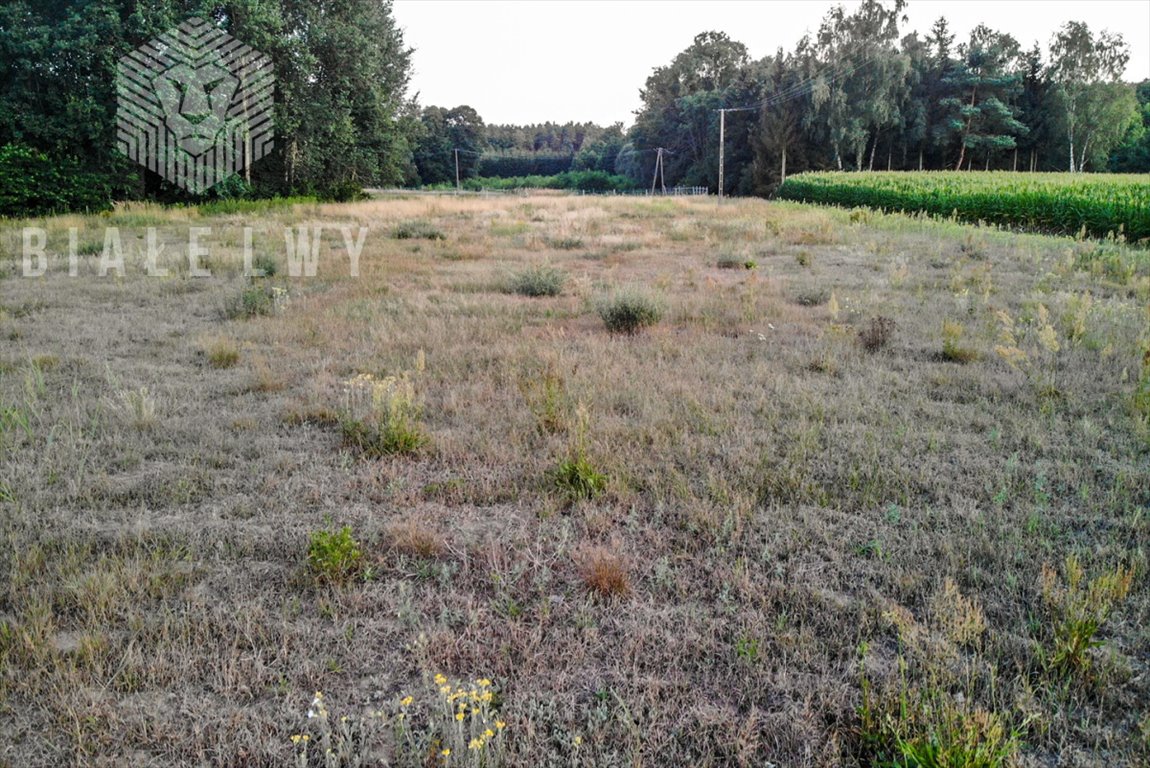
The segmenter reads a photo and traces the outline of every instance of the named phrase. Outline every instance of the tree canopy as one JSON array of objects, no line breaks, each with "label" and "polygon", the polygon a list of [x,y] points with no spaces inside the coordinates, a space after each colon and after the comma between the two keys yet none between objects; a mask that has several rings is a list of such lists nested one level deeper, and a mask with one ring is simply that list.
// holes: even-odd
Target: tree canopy
[{"label": "tree canopy", "polygon": [[457,150],[460,177],[549,175],[585,171],[626,175],[635,185],[649,185],[659,147],[667,183],[718,187],[720,110],[726,111],[726,193],[767,194],[789,174],[808,169],[994,169],[1150,172],[1150,87],[1121,82],[1130,51],[1122,36],[1069,21],[1044,48],[1037,42],[1025,47],[1010,35],[981,24],[959,41],[943,17],[924,35],[904,32],[906,0],[865,0],[853,10],[832,6],[814,33],[757,60],[743,44],[721,32],[701,32],[667,64],[655,66],[638,92],[640,105],[631,128],[584,123],[488,124],[473,106],[421,106],[408,92],[413,56],[386,0],[10,0],[0,7],[0,214],[106,206],[112,199],[147,196],[168,201],[188,196],[120,155],[115,142],[115,75],[118,58],[190,17],[197,15],[271,57],[276,73],[275,150],[243,175],[208,191],[211,195],[308,193],[342,199],[367,186],[454,182]]}]

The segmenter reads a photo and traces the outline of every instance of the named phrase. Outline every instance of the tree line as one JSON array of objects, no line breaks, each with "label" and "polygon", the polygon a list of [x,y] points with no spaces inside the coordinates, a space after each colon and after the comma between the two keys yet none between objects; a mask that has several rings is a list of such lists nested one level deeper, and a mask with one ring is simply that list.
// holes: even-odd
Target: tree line
[{"label": "tree line", "polygon": [[276,74],[275,151],[255,165],[247,178],[237,178],[212,190],[216,196],[310,194],[339,199],[353,195],[365,185],[399,185],[413,173],[412,140],[418,120],[406,95],[411,74],[411,53],[387,3],[379,0],[8,0],[0,6],[0,214],[13,215],[44,210],[105,207],[114,199],[146,197],[174,201],[187,197],[152,173],[143,171],[115,151],[116,68],[119,58],[193,16],[208,20],[272,59]]},{"label": "tree line", "polygon": [[108,206],[113,198],[185,199],[184,193],[127,161],[115,149],[115,76],[117,59],[193,15],[206,19],[271,57],[277,73],[276,150],[246,174],[210,191],[215,196],[306,194],[345,200],[364,187],[448,183],[459,177],[549,176],[566,172],[598,172],[649,185],[657,146],[663,148],[666,182],[717,189],[720,109],[726,111],[726,193],[767,194],[788,174],[808,169],[991,169],[1150,172],[1150,81],[1134,86],[1120,80],[1130,54],[1123,38],[1076,22],[1065,25],[1043,49],[981,25],[960,41],[941,17],[926,35],[903,33],[905,0],[867,0],[854,12],[832,7],[814,33],[764,58],[753,60],[744,45],[717,31],[702,33],[669,63],[655,68],[640,91],[641,105],[631,129],[587,123],[488,126],[472,107],[421,106],[408,93],[413,58],[387,0],[10,0],[0,7],[0,214]]},{"label": "tree line", "polygon": [[[795,47],[752,61],[745,46],[721,33],[702,33],[668,65],[655,69],[642,91],[642,106],[628,137],[631,146],[665,146],[674,152],[664,159],[669,179],[717,188],[719,109],[740,109],[726,114],[727,193],[766,193],[790,173],[811,169],[866,170],[977,170],[1150,172],[1150,80],[1136,86],[1121,81],[1130,53],[1121,35],[1091,31],[1085,23],[1067,22],[1044,49],[1037,43],[1026,49],[1010,35],[979,24],[965,40],[957,40],[945,18],[939,18],[926,35],[900,33],[906,1],[867,0],[852,14],[837,6],[826,14],[816,33],[803,37]],[[634,174],[631,159],[619,170]]]}]

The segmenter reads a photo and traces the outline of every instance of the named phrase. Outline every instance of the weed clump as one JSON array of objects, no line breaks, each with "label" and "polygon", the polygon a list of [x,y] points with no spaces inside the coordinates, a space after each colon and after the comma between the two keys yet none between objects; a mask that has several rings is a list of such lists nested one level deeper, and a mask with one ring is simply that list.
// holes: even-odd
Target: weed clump
[{"label": "weed clump", "polygon": [[947,578],[942,588],[934,597],[934,619],[949,641],[963,647],[974,647],[979,643],[987,628],[987,622],[981,604],[977,599],[964,596],[953,579]]},{"label": "weed clump", "polygon": [[1143,354],[1141,371],[1132,400],[1132,404],[1137,415],[1143,422],[1150,424],[1150,341],[1143,343]]},{"label": "weed clump", "polygon": [[209,365],[213,368],[220,369],[225,369],[233,367],[238,363],[240,355],[239,348],[229,339],[216,339],[210,343],[204,351]]},{"label": "weed clump", "polygon": [[584,406],[580,405],[577,410],[577,422],[567,455],[555,468],[552,473],[552,479],[556,488],[572,502],[596,498],[606,489],[607,477],[596,468],[587,455],[586,444],[586,434],[589,424],[589,415]]},{"label": "weed clump", "polygon": [[122,405],[128,416],[132,426],[139,430],[148,430],[156,423],[156,401],[146,386],[136,389],[122,390],[119,394]]},{"label": "weed clump", "polygon": [[877,352],[887,347],[892,340],[896,325],[892,319],[884,316],[876,316],[870,320],[869,324],[858,332],[858,340],[863,349],[872,353]]},{"label": "weed clump", "polygon": [[[860,737],[869,760],[867,764],[913,768],[1006,768],[1013,765],[1021,746],[1022,735],[1009,713],[990,710],[978,705],[970,697],[953,695],[945,681],[946,675],[936,670],[920,683],[912,683],[908,678],[908,662],[900,656],[897,690],[876,691],[864,670],[861,681],[862,693]],[[937,659],[926,664],[932,666],[938,663]],[[865,656],[866,644],[861,648]]]},{"label": "weed clump", "polygon": [[1133,569],[1119,566],[1115,570],[1101,573],[1092,579],[1087,579],[1084,569],[1074,555],[1069,555],[1065,561],[1061,580],[1054,568],[1044,564],[1041,580],[1041,593],[1052,624],[1050,643],[1044,654],[1047,667],[1059,676],[1082,675],[1089,671],[1091,664],[1090,652],[1103,644],[1094,638],[1116,608],[1127,596],[1133,583]]},{"label": "weed clump", "polygon": [[353,536],[350,526],[344,526],[337,531],[320,530],[312,532],[307,557],[308,565],[314,576],[320,581],[335,582],[345,581],[357,573],[362,563],[363,556],[358,542]]},{"label": "weed clump", "polygon": [[943,324],[942,332],[943,336],[942,358],[950,362],[963,363],[971,362],[979,358],[976,350],[962,345],[961,341],[966,329],[959,323],[947,320]]},{"label": "weed clump", "polygon": [[513,275],[509,283],[509,290],[520,295],[532,297],[540,297],[557,296],[561,294],[567,277],[563,271],[547,265],[539,265],[524,270]]},{"label": "weed clump", "polygon": [[278,271],[278,263],[272,256],[265,254],[261,254],[255,257],[252,265],[254,270],[258,270],[257,274],[261,277],[270,278],[276,275]]},{"label": "weed clump", "polygon": [[288,297],[288,290],[282,287],[257,284],[249,286],[227,298],[224,303],[223,314],[224,318],[230,320],[251,318],[262,316],[272,315],[287,305]]},{"label": "weed clump", "polygon": [[575,237],[562,237],[564,238],[553,239],[548,242],[554,248],[562,250],[577,250],[584,247],[584,242],[581,238]]},{"label": "weed clump", "polygon": [[619,291],[609,298],[602,300],[598,308],[598,312],[608,331],[615,334],[633,335],[650,326],[657,324],[662,317],[663,309],[659,302],[646,294],[633,290]]},{"label": "weed clump", "polygon": [[601,494],[606,486],[606,477],[583,455],[576,456],[572,455],[561,461],[554,471],[554,481],[559,490],[570,499],[574,501],[594,498]]},{"label": "weed clump", "polygon": [[801,291],[796,294],[794,298],[795,303],[801,306],[809,307],[820,306],[826,304],[830,297],[830,293],[824,289],[811,289]]},{"label": "weed clump", "polygon": [[440,230],[430,223],[425,221],[416,220],[401,223],[392,232],[393,237],[400,240],[415,239],[424,239],[434,241],[446,240],[446,235]]},{"label": "weed clump", "polygon": [[716,263],[717,268],[722,269],[741,269],[752,270],[757,268],[757,262],[753,259],[746,258],[735,255],[728,254],[719,257]]},{"label": "weed clump", "polygon": [[565,430],[569,421],[570,399],[567,393],[564,379],[555,366],[550,364],[536,377],[525,377],[520,382],[520,389],[536,420],[539,430],[544,433],[556,433]]},{"label": "weed clump", "polygon": [[424,370],[422,351],[417,359],[415,370],[379,379],[370,374],[360,374],[345,382],[345,401],[340,423],[344,442],[372,458],[384,456],[415,453],[430,442],[419,422],[422,410],[415,384],[416,375]]}]

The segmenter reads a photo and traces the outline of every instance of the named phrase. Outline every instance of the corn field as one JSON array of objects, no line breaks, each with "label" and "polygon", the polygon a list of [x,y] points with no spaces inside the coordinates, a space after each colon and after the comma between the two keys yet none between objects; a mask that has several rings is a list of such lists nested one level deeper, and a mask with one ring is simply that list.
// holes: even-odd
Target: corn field
[{"label": "corn field", "polygon": [[963,220],[1067,234],[1083,233],[1096,237],[1122,234],[1129,242],[1150,239],[1150,178],[1143,175],[1027,173],[993,172],[811,172],[788,178],[777,194],[786,199],[851,207],[863,206],[889,211],[920,212]]}]

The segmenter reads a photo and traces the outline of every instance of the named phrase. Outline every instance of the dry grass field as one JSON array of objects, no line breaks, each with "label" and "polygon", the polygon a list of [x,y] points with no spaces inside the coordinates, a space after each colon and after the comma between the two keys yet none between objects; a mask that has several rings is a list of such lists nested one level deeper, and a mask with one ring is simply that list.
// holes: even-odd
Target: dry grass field
[{"label": "dry grass field", "polygon": [[[1150,260],[1145,249],[779,202],[536,196],[489,199],[434,197],[256,208],[241,214],[132,205],[110,215],[3,223],[0,246],[0,766],[836,766],[1143,766],[1150,755]],[[288,276],[283,226],[325,226],[317,277]],[[21,226],[45,227],[53,256],[45,277],[21,277]],[[210,277],[191,277],[183,251],[191,226],[211,227]],[[123,273],[97,277],[105,226],[118,226],[129,252]],[[245,279],[240,252],[248,224],[262,265],[277,262],[275,277]],[[147,277],[139,249],[156,226],[169,276]],[[369,227],[355,279],[338,226]],[[68,276],[68,228],[77,228],[80,276]],[[617,325],[655,321],[633,333],[609,333],[601,314]]]}]

